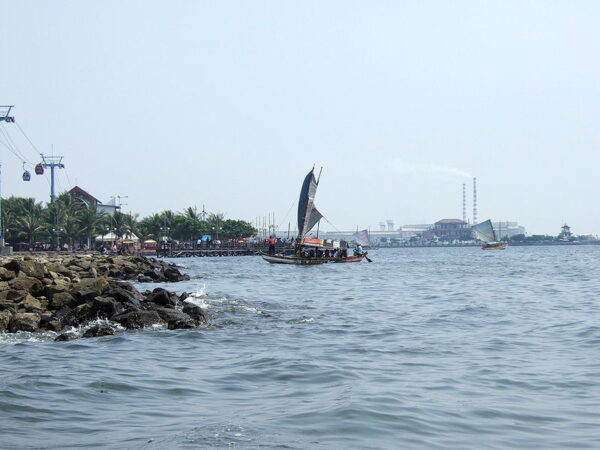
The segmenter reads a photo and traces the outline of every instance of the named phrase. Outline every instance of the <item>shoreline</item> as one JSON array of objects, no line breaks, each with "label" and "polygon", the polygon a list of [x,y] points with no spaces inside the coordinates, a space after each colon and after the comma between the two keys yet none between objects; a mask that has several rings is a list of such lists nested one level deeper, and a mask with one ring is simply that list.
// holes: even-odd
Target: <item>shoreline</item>
[{"label": "shoreline", "polygon": [[[0,256],[0,333],[48,331],[60,333],[55,340],[62,341],[76,338],[110,335],[121,329],[131,330],[161,326],[171,329],[200,327],[208,325],[208,317],[204,310],[188,301],[186,293],[179,295],[162,288],[141,292],[134,288],[130,282],[162,282],[173,283],[189,279],[188,275],[181,273],[175,264],[137,255],[60,254]],[[87,326],[84,333],[77,332]]]}]

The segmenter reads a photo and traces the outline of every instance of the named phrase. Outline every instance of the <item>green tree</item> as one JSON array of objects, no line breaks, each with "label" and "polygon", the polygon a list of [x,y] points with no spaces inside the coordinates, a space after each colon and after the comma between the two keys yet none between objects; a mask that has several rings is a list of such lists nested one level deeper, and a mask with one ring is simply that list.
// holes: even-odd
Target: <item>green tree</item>
[{"label": "green tree", "polygon": [[221,231],[223,239],[237,239],[246,238],[255,235],[257,231],[251,224],[245,221],[241,220],[234,220],[228,219],[223,221]]},{"label": "green tree", "polygon": [[87,244],[88,248],[92,249],[92,238],[96,236],[99,233],[105,234],[103,228],[106,218],[106,213],[99,211],[93,206],[88,206],[81,209],[78,216],[79,222],[80,232],[87,240]]},{"label": "green tree", "polygon": [[37,236],[38,236],[45,231],[45,227],[41,213],[39,215],[35,212],[27,212],[24,216],[17,218],[18,234],[20,236],[27,237],[29,244],[29,248],[32,249]]}]

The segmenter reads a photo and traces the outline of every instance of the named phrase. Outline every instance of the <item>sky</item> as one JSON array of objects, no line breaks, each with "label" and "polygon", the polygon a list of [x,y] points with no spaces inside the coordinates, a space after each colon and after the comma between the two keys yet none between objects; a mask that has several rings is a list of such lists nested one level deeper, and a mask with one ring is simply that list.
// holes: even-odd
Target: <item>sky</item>
[{"label": "sky", "polygon": [[[39,153],[64,156],[65,169],[57,171],[58,193],[77,185],[104,202],[119,194],[125,211],[144,216],[167,209],[181,211],[189,205],[249,221],[272,214],[281,230],[295,224],[297,199],[303,178],[313,166],[324,167],[315,203],[329,221],[321,227],[327,230],[378,229],[378,223],[391,218],[397,224],[432,223],[443,218],[462,218],[462,184],[468,184],[468,219],[472,220],[472,177],[478,177],[478,220],[517,220],[531,234],[557,234],[565,221],[575,234],[600,234],[600,209],[597,205],[600,158],[600,32],[600,2],[594,1],[305,1],[77,1],[0,0],[0,105],[14,105],[15,124],[1,124],[0,145],[2,196],[24,196],[49,201],[49,176],[33,176],[33,165],[40,161]],[[32,181],[21,181],[23,162],[6,148],[13,144],[28,163]]]}]

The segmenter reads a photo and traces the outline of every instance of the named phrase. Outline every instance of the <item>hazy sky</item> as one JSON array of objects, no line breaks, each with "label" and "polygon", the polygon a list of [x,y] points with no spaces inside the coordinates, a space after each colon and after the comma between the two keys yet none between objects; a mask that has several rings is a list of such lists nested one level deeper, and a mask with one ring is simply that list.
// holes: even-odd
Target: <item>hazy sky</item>
[{"label": "hazy sky", "polygon": [[[471,219],[471,176],[478,177],[479,219],[517,220],[531,232],[557,234],[564,220],[578,233],[600,234],[599,182],[600,154],[600,1],[300,1],[52,1],[0,0],[0,104],[15,104],[14,117],[40,152],[65,155],[66,170],[59,171],[59,191],[78,185],[105,202],[115,195],[128,196],[124,209],[146,215],[166,209],[179,210],[191,205],[247,220],[273,212],[283,229],[296,220],[295,207],[302,180],[313,164],[324,167],[316,203],[336,229],[376,228],[379,221],[393,218],[397,224],[424,223],[462,216],[462,182],[468,183],[469,213]],[[1,144],[2,194],[49,199],[49,177],[33,175],[30,183],[21,182],[22,163]],[[14,124],[2,125],[31,164],[41,159]]]}]

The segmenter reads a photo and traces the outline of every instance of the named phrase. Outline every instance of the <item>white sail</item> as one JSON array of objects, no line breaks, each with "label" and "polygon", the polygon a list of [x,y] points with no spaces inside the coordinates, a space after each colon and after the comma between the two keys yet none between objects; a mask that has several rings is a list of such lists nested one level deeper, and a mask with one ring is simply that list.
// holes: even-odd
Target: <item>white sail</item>
[{"label": "white sail", "polygon": [[487,242],[494,242],[497,240],[493,226],[491,220],[487,220],[485,221],[473,226],[472,229],[478,239]]}]

